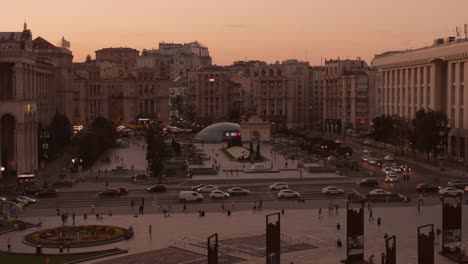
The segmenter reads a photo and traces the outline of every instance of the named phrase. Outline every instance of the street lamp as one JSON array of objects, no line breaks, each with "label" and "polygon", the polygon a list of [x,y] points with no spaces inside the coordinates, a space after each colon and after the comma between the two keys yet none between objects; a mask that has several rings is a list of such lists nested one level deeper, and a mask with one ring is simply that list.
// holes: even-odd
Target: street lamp
[{"label": "street lamp", "polygon": [[5,171],[5,167],[1,166],[3,167],[0,167],[0,179],[3,178],[3,172]]}]

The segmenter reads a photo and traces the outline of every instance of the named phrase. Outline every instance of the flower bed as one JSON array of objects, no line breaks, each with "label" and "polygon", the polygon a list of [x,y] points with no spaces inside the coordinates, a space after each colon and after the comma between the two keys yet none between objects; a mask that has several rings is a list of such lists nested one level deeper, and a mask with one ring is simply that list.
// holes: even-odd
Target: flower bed
[{"label": "flower bed", "polygon": [[31,233],[25,236],[24,241],[29,244],[40,245],[46,247],[57,247],[61,244],[68,244],[72,247],[78,247],[87,246],[110,243],[128,238],[130,234],[129,230],[123,228],[112,226],[90,225],[85,225],[81,226],[64,226],[42,230]]}]

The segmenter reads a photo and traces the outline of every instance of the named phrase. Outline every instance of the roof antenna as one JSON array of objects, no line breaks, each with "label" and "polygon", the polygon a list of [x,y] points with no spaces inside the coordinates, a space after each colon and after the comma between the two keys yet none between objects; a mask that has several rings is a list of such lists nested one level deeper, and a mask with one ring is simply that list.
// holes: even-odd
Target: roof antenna
[{"label": "roof antenna", "polygon": [[25,18],[24,21],[24,26],[23,30],[26,31],[27,29],[27,23]]}]

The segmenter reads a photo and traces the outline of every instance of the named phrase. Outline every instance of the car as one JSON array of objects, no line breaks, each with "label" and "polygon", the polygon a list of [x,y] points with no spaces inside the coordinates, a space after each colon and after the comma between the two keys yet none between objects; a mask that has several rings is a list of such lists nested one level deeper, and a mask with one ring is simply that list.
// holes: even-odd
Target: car
[{"label": "car", "polygon": [[368,159],[368,163],[371,165],[377,165],[377,160],[375,159]]},{"label": "car", "polygon": [[6,202],[7,201],[6,197],[4,197],[0,196],[0,202]]},{"label": "car", "polygon": [[363,153],[365,154],[369,154],[370,153],[369,150],[365,149],[363,149]]},{"label": "car", "polygon": [[368,194],[373,195],[390,195],[393,193],[380,189],[376,189],[372,191]]},{"label": "car", "polygon": [[339,144],[343,143],[343,140],[341,139],[337,139],[336,138],[335,143]]},{"label": "car", "polygon": [[106,190],[99,193],[99,197],[113,197],[120,196],[121,194],[119,189],[115,188],[111,188],[111,189]]},{"label": "car", "polygon": [[446,188],[442,188],[439,190],[439,194],[446,196],[454,196],[463,195],[464,193],[464,191],[459,189],[457,189],[453,187],[444,187]]},{"label": "car", "polygon": [[59,192],[55,189],[44,189],[42,190],[41,190],[35,193],[36,196],[39,197],[57,197],[58,193]]},{"label": "car", "polygon": [[31,198],[27,196],[18,196],[17,198],[16,196],[16,201],[21,202],[22,202],[26,205],[28,205],[36,203],[36,199]]},{"label": "car", "polygon": [[344,190],[333,186],[330,186],[323,188],[322,191],[323,194],[339,194],[344,193]]},{"label": "car", "polygon": [[391,172],[393,172],[392,168],[390,167],[384,167],[383,166],[382,171],[385,175],[387,175]]},{"label": "car", "polygon": [[147,188],[147,191],[152,192],[164,192],[168,190],[166,189],[168,189],[166,185],[162,184],[157,184],[153,186]]},{"label": "car", "polygon": [[193,191],[181,191],[179,194],[179,200],[183,202],[190,201],[202,201],[204,197],[202,196],[204,195],[197,193],[199,192]]},{"label": "car", "polygon": [[215,190],[210,193],[210,198],[214,199],[217,198],[227,198],[229,197],[229,193],[224,192],[220,190]]},{"label": "car", "polygon": [[287,183],[282,182],[278,182],[276,183],[275,183],[271,185],[269,185],[269,189],[272,190],[279,190],[288,189],[289,187]]},{"label": "car", "polygon": [[294,191],[287,189],[283,189],[278,192],[278,198],[299,198],[301,197],[299,192]]},{"label": "car", "polygon": [[124,187],[120,187],[116,189],[119,189],[121,195],[129,194],[127,193],[129,192],[128,188]]},{"label": "car", "polygon": [[191,189],[192,191],[196,191],[200,188],[205,186],[207,184],[199,184],[197,185],[192,187]]},{"label": "car", "polygon": [[440,188],[441,190],[441,187],[435,185],[423,183],[421,183],[417,185],[416,188],[418,192],[435,192],[439,191]]},{"label": "car", "polygon": [[233,187],[228,189],[227,188],[227,192],[231,195],[246,195],[250,193],[250,191],[246,189],[239,187]]},{"label": "car", "polygon": [[384,160],[389,161],[393,161],[394,159],[395,158],[391,155],[386,155],[384,158]]},{"label": "car", "polygon": [[450,180],[449,182],[448,180],[447,186],[452,186],[459,183],[463,183],[462,182],[461,180]]},{"label": "car", "polygon": [[370,139],[364,139],[363,142],[364,145],[370,145],[372,143]]},{"label": "car", "polygon": [[218,187],[214,185],[206,185],[197,189],[197,192],[204,193],[210,193],[215,190],[218,190]]},{"label": "car", "polygon": [[459,189],[464,189],[467,185],[468,187],[468,183],[460,180],[453,180],[449,181],[447,186],[452,187]]},{"label": "car", "polygon": [[384,180],[387,183],[393,183],[398,182],[398,176],[395,174],[390,174],[386,176]]},{"label": "car", "polygon": [[393,166],[392,165],[391,170],[396,173],[401,173],[402,171],[401,167],[397,166]]},{"label": "car", "polygon": [[361,159],[361,161],[366,162],[368,161],[369,157],[367,156],[362,156]]},{"label": "car", "polygon": [[361,180],[361,181],[357,183],[358,187],[374,187],[379,185],[378,181],[375,179],[365,179]]}]

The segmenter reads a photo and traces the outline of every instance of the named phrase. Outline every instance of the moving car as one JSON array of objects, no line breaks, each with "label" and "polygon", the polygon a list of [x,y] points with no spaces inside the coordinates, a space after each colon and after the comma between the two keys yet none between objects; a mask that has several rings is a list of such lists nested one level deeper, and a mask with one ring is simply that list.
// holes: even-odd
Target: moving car
[{"label": "moving car", "polygon": [[441,190],[441,187],[435,185],[423,183],[421,183],[417,185],[416,188],[418,192],[435,192],[439,191],[440,188]]},{"label": "moving car", "polygon": [[298,192],[287,189],[283,189],[278,192],[278,198],[300,198],[300,193]]},{"label": "moving car", "polygon": [[365,154],[369,154],[369,150],[365,149],[363,149],[363,153]]},{"label": "moving car", "polygon": [[386,155],[384,158],[384,160],[389,161],[393,161],[394,159],[395,158],[391,155]]},{"label": "moving car", "polygon": [[164,192],[168,190],[166,189],[168,189],[166,185],[162,184],[157,184],[153,186],[147,188],[147,191],[152,192]]},{"label": "moving car", "polygon": [[361,159],[363,162],[367,162],[369,158],[368,156],[362,156]]},{"label": "moving car", "polygon": [[128,194],[129,191],[128,188],[124,187],[120,187],[116,189],[119,189],[121,195]]},{"label": "moving car", "polygon": [[41,190],[35,193],[37,194],[34,194],[38,197],[56,197],[58,193],[56,189],[43,189],[45,190]]},{"label": "moving car", "polygon": [[402,168],[399,166],[396,165],[391,168],[393,172],[397,173],[401,173],[402,172]]},{"label": "moving car", "polygon": [[269,186],[269,189],[272,190],[279,190],[288,189],[289,187],[287,183],[282,182],[279,182],[275,183]]},{"label": "moving car", "polygon": [[378,181],[375,179],[365,179],[361,180],[361,181],[357,183],[358,187],[374,187],[379,185]]},{"label": "moving car", "polygon": [[31,198],[27,196],[18,196],[17,198],[16,196],[16,201],[21,202],[22,202],[26,205],[34,204],[36,201],[36,199]]},{"label": "moving car", "polygon": [[373,195],[389,195],[393,193],[380,189],[376,189],[372,191],[368,194]]},{"label": "moving car", "polygon": [[232,195],[246,195],[250,193],[250,191],[246,189],[239,187],[233,187],[229,189],[227,189],[227,192]]},{"label": "moving car", "polygon": [[442,188],[439,190],[439,194],[446,196],[454,196],[463,195],[464,193],[464,191],[459,189],[457,189],[453,187],[444,187],[446,188]]},{"label": "moving car", "polygon": [[111,197],[120,196],[121,194],[119,189],[115,188],[111,188],[111,189],[106,190],[99,193],[99,197]]},{"label": "moving car", "polygon": [[192,187],[191,189],[192,191],[196,191],[200,188],[205,186],[207,184],[199,184],[197,185]]},{"label": "moving car", "polygon": [[229,194],[220,190],[215,190],[210,193],[210,198],[214,199],[217,198],[228,198],[229,196]]},{"label": "moving car", "polygon": [[204,196],[195,191],[181,191],[179,194],[179,200],[182,201],[202,201]]},{"label": "moving car", "polygon": [[384,180],[387,183],[394,183],[398,181],[398,176],[395,174],[390,174],[386,176]]},{"label": "moving car", "polygon": [[376,159],[370,158],[372,159],[368,159],[368,163],[371,165],[377,165],[377,161],[378,162]]},{"label": "moving car", "polygon": [[210,193],[215,190],[218,190],[218,187],[214,185],[206,185],[197,189],[197,192],[204,193]]},{"label": "moving car", "polygon": [[4,197],[0,196],[0,202],[6,202],[7,198],[6,200],[6,197]]},{"label": "moving car", "polygon": [[344,190],[333,186],[330,186],[323,188],[322,191],[323,194],[339,194],[344,193]]}]

